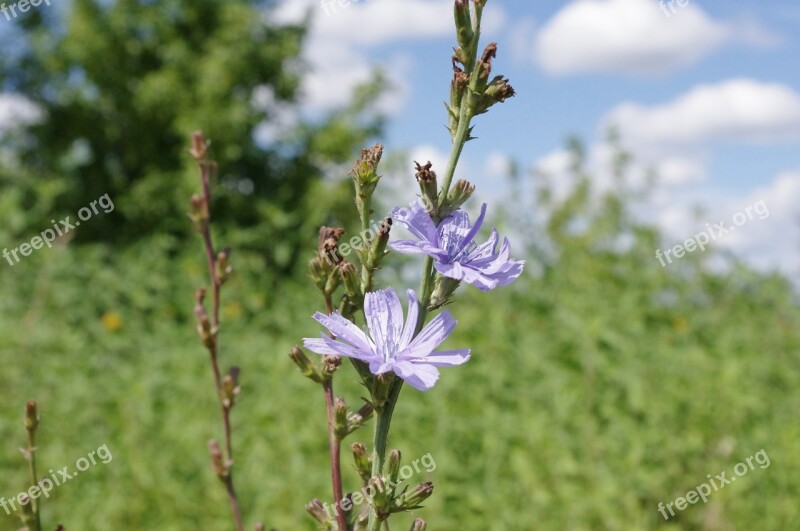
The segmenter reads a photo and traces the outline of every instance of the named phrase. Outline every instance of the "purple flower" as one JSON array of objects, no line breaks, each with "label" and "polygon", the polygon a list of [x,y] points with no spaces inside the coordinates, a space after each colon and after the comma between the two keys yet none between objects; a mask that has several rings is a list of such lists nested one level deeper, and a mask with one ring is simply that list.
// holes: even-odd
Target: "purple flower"
[{"label": "purple flower", "polygon": [[498,231],[493,226],[491,238],[480,246],[474,240],[484,220],[486,204],[482,205],[480,214],[475,224],[471,225],[468,215],[459,209],[442,220],[437,227],[427,212],[417,201],[409,209],[394,209],[391,214],[394,219],[405,226],[418,240],[397,240],[389,244],[394,251],[410,254],[425,254],[435,259],[434,267],[443,276],[471,284],[484,291],[509,284],[522,274],[524,261],[509,260],[509,240],[505,238],[497,251]]},{"label": "purple flower", "polygon": [[417,298],[413,291],[408,290],[408,316],[404,324],[402,307],[399,299],[392,288],[366,293],[364,311],[369,332],[369,337],[360,328],[337,312],[329,315],[318,312],[312,317],[327,328],[337,339],[331,339],[323,334],[321,338],[304,338],[305,347],[320,355],[348,356],[368,363],[370,371],[376,375],[392,371],[412,386],[422,391],[430,389],[438,381],[439,373],[437,367],[460,365],[469,359],[469,349],[433,352],[448,337],[455,327],[456,322],[447,310],[437,315],[414,337],[419,309]]}]

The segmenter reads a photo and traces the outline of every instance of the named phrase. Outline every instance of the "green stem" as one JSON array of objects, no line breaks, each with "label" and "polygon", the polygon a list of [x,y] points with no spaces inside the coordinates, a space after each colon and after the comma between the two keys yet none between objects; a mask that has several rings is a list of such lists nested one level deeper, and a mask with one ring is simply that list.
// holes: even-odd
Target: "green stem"
[{"label": "green stem", "polygon": [[[389,430],[394,409],[403,384],[403,379],[396,378],[392,385],[387,399],[384,405],[380,410],[376,410],[372,475],[374,477],[382,474],[385,461]],[[470,123],[474,115],[469,104],[469,95],[465,94],[462,100],[459,115],[459,124],[456,132],[447,166],[445,171],[443,184],[439,199],[439,207],[443,204],[449,191],[463,149],[469,137]],[[433,289],[433,259],[426,256],[423,263],[423,271],[420,287],[420,308],[416,326],[415,335],[421,331],[425,322]],[[480,11],[478,10],[475,22],[473,49],[472,55],[476,59],[480,33]],[[372,508],[369,515],[368,531],[380,531],[381,522]],[[478,74],[474,68],[475,59],[469,64],[473,69],[470,85],[474,85]],[[362,214],[362,226],[367,222]]]},{"label": "green stem", "polygon": [[[31,485],[37,485],[38,477],[36,470],[36,459],[35,434],[33,430],[28,430],[28,446],[29,468],[29,472],[31,481]],[[35,518],[35,529],[30,531],[41,531],[40,510],[38,500],[32,499],[30,501]]]}]

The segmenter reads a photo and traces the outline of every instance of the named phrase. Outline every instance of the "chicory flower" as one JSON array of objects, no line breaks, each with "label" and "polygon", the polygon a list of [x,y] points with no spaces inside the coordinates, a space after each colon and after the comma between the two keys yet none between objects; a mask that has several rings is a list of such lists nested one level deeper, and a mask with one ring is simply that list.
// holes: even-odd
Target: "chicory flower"
[{"label": "chicory flower", "polygon": [[482,205],[480,215],[473,226],[470,222],[469,217],[463,210],[458,210],[442,220],[437,227],[428,213],[419,203],[415,202],[408,208],[394,209],[391,214],[395,221],[404,225],[418,240],[396,240],[388,245],[395,251],[408,254],[425,254],[434,258],[434,267],[442,276],[471,284],[484,291],[509,284],[519,277],[524,267],[524,261],[511,260],[509,256],[510,248],[508,239],[504,238],[499,250],[497,248],[499,236],[494,226],[488,242],[478,245],[474,239],[483,223],[487,204]]},{"label": "chicory flower", "polygon": [[456,322],[447,310],[438,314],[414,337],[420,305],[413,290],[408,290],[408,316],[404,323],[402,305],[394,290],[388,288],[375,292],[368,292],[365,297],[364,312],[369,332],[369,336],[353,323],[337,312],[328,315],[318,312],[312,317],[327,328],[336,339],[324,335],[320,338],[304,338],[304,345],[311,351],[321,355],[347,356],[368,363],[370,372],[375,375],[383,374],[391,371],[415,388],[424,391],[433,387],[439,377],[438,367],[456,366],[464,363],[470,358],[469,349],[445,351],[434,351],[454,330]]}]

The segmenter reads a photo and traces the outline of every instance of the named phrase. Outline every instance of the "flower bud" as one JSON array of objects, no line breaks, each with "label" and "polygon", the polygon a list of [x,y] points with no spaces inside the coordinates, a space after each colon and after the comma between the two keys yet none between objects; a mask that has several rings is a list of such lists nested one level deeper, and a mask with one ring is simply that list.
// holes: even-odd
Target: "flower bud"
[{"label": "flower bud", "polygon": [[390,232],[392,224],[392,219],[387,217],[380,224],[376,235],[372,242],[367,261],[367,267],[373,270],[378,268],[382,259],[386,253],[386,249],[389,239]]},{"label": "flower bud", "polygon": [[434,288],[428,310],[434,310],[452,302],[452,295],[460,285],[460,281],[441,275],[437,275],[435,281]]},{"label": "flower bud", "polygon": [[426,531],[427,527],[426,523],[423,519],[419,518],[418,518],[416,519],[415,519],[411,526],[410,531]]},{"label": "flower bud", "polygon": [[27,402],[25,410],[24,423],[25,427],[28,432],[35,432],[37,428],[39,423],[39,419],[36,401],[32,400]]},{"label": "flower bud", "polygon": [[202,230],[204,223],[208,221],[209,215],[206,201],[204,197],[194,194],[190,199],[191,208],[189,213],[189,217],[193,222],[198,230]]},{"label": "flower bud", "polygon": [[330,528],[330,522],[326,514],[323,504],[319,499],[315,498],[306,505],[306,509],[309,514],[319,522],[328,528]]},{"label": "flower bud", "polygon": [[231,409],[235,403],[236,396],[240,393],[240,388],[238,383],[238,379],[240,371],[238,367],[235,366],[230,368],[228,374],[225,375],[222,382],[223,406],[227,409]]},{"label": "flower bud", "polygon": [[327,380],[318,367],[309,359],[301,348],[296,346],[291,349],[289,356],[298,367],[304,376],[318,383],[322,383]]},{"label": "flower bud", "polygon": [[256,525],[255,531],[265,531],[265,526],[262,522],[258,522]]},{"label": "flower bud", "polygon": [[432,495],[433,491],[433,482],[424,482],[426,483],[421,483],[405,491],[395,500],[396,504],[396,509],[392,512],[399,512],[419,508],[420,504]]},{"label": "flower bud", "polygon": [[351,172],[354,183],[356,195],[356,204],[361,220],[367,220],[370,218],[370,206],[374,192],[381,177],[377,173],[377,167],[381,159],[383,151],[383,146],[377,143],[374,147],[362,150],[361,158],[356,162]]},{"label": "flower bud", "polygon": [[347,434],[347,411],[348,413],[347,405],[343,397],[336,397],[334,403],[335,430],[337,436],[341,441]]},{"label": "flower bud", "polygon": [[472,47],[472,41],[474,37],[470,11],[469,0],[455,0],[454,7],[454,13],[457,37],[457,41],[462,50],[470,50]]},{"label": "flower bud", "polygon": [[228,279],[233,270],[232,266],[229,263],[229,258],[231,251],[229,247],[218,253],[217,257],[215,270],[217,281],[220,285],[224,284]]},{"label": "flower bud", "polygon": [[357,442],[352,444],[351,448],[356,469],[365,486],[368,483],[371,477],[371,470],[372,462],[364,444],[359,442]]},{"label": "flower bud", "polygon": [[424,166],[415,161],[416,171],[415,175],[420,187],[422,197],[425,202],[429,214],[433,214],[433,209],[438,202],[438,190],[436,174],[432,169],[432,164],[429,160]]},{"label": "flower bud", "polygon": [[475,190],[475,186],[466,180],[459,179],[450,190],[439,211],[439,216],[442,218],[449,216],[453,212],[459,209],[473,194]]},{"label": "flower bud", "polygon": [[189,151],[194,158],[199,161],[205,159],[208,147],[210,144],[210,142],[206,141],[202,132],[200,131],[196,131],[192,133],[191,144],[192,146]]},{"label": "flower bud", "polygon": [[398,449],[393,449],[388,456],[386,472],[388,483],[393,486],[397,485],[398,481],[398,477],[400,468],[401,453]]},{"label": "flower bud", "polygon": [[218,478],[222,481],[226,481],[229,474],[230,468],[228,463],[226,463],[223,457],[222,452],[216,440],[212,439],[208,442],[209,451],[211,456],[213,469]]},{"label": "flower bud", "polygon": [[204,305],[205,290],[201,288],[196,291],[196,302],[194,310],[197,324],[197,331],[200,338],[204,345],[210,349],[215,346],[216,332],[215,327],[213,327],[207,315]]},{"label": "flower bud", "polygon": [[322,371],[323,377],[330,377],[340,367],[341,363],[341,359],[339,356],[331,355],[327,355],[323,357],[322,367]]},{"label": "flower bud", "polygon": [[371,490],[374,494],[370,502],[375,511],[378,516],[379,520],[384,520],[390,514],[391,496],[391,490],[382,476],[375,476],[370,479],[367,488]]},{"label": "flower bud", "polygon": [[354,264],[346,261],[343,261],[339,267],[339,273],[343,282],[345,291],[353,304],[360,304],[364,295],[361,292],[361,279],[358,271]]},{"label": "flower bud", "polygon": [[376,376],[372,380],[372,403],[375,408],[382,408],[387,399],[390,389],[396,378],[393,372],[387,372]]},{"label": "flower bud", "polygon": [[358,412],[349,412],[347,419],[347,434],[351,433],[362,426],[364,422],[372,416],[374,409],[371,404],[365,404]]}]

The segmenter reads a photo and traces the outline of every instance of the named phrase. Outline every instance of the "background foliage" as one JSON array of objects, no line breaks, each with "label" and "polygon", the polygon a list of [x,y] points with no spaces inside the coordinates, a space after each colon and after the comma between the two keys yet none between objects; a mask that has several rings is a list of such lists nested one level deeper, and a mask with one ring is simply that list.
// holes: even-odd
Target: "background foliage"
[{"label": "background foliage", "polygon": [[[32,19],[25,28],[27,47],[2,63],[4,87],[24,91],[47,110],[42,124],[3,140],[4,158],[0,231],[4,246],[14,247],[45,228],[50,217],[67,215],[108,191],[117,209],[82,226],[77,238],[0,269],[0,442],[0,495],[10,498],[26,486],[21,413],[25,399],[37,398],[43,418],[39,439],[41,468],[61,468],[105,443],[115,458],[55,490],[43,510],[44,520],[74,529],[228,529],[231,523],[223,495],[209,464],[204,443],[219,432],[206,355],[196,339],[191,311],[193,290],[207,282],[200,242],[184,213],[197,181],[185,154],[189,130],[202,127],[214,141],[212,153],[219,163],[216,239],[235,246],[236,274],[223,296],[223,365],[234,361],[243,368],[243,400],[234,412],[237,485],[250,528],[257,519],[284,530],[316,528],[302,507],[313,496],[330,502],[323,396],[298,374],[286,355],[291,345],[319,330],[308,316],[322,305],[299,264],[314,251],[317,226],[325,220],[355,227],[346,210],[347,179],[322,180],[325,169],[347,160],[380,129],[370,107],[382,81],[364,89],[350,107],[292,128],[275,144],[264,148],[254,140],[253,129],[272,110],[254,111],[249,104],[257,87],[269,86],[276,95],[273,109],[294,104],[302,69],[295,69],[304,29],[263,26],[255,16],[256,2],[77,2],[59,31],[59,20]],[[453,310],[460,324],[450,343],[472,347],[474,358],[461,369],[447,372],[432,393],[403,392],[390,443],[410,459],[430,452],[437,462],[435,494],[421,513],[433,529],[593,529],[784,530],[800,520],[797,483],[800,385],[800,319],[795,292],[786,278],[756,272],[730,258],[724,273],[708,265],[713,252],[690,255],[668,268],[658,268],[652,252],[663,244],[656,229],[635,223],[627,213],[637,200],[624,181],[627,157],[621,150],[616,160],[617,189],[600,195],[583,168],[580,144],[573,141],[573,193],[559,200],[544,185],[533,201],[543,214],[536,222],[519,212],[520,198],[507,199],[507,227],[523,233],[514,253],[529,259],[528,275],[489,298],[465,288]],[[665,523],[656,509],[763,448],[772,462]],[[340,378],[338,391],[355,405],[362,391]],[[395,202],[408,204],[415,190],[408,163],[408,192]],[[401,259],[394,257],[386,277],[400,276]],[[77,144],[88,147],[89,158],[72,159]],[[356,485],[355,471],[345,465],[346,485]],[[18,523],[0,513],[1,527],[10,529]],[[252,194],[230,184],[252,180]]]}]

